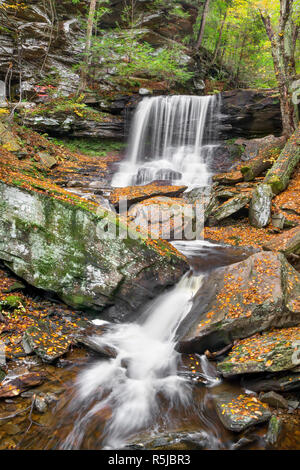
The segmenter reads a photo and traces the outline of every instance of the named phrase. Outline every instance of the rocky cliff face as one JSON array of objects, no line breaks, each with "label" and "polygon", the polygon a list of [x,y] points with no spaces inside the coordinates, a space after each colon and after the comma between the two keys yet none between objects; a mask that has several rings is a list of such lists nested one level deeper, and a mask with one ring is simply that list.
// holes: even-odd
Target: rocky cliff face
[{"label": "rocky cliff face", "polygon": [[[76,67],[82,58],[85,34],[80,17],[86,17],[89,1],[81,0],[75,4],[70,0],[62,2],[53,2],[54,8],[50,7],[51,3],[40,0],[28,0],[22,3],[6,0],[7,7],[0,9],[0,20],[3,26],[0,32],[0,80],[7,82],[13,99],[19,96],[21,70],[22,98],[35,103],[46,102],[51,93],[67,96],[77,91],[79,80],[79,74]],[[122,138],[126,133],[125,121],[142,97],[137,93],[138,88],[133,93],[112,84],[111,75],[115,71],[107,69],[107,74],[86,90],[85,103],[99,111],[109,113],[105,121],[83,119],[67,112],[49,116],[47,112],[33,117],[28,114],[22,123],[39,131],[63,135],[106,138]],[[278,98],[273,91],[236,90],[222,93],[223,102],[221,111],[224,116],[222,137],[231,138],[239,136],[250,137],[262,136],[281,132],[281,118]],[[191,33],[198,9],[182,1],[182,7],[190,16],[186,18],[176,17],[176,21],[165,21],[172,5],[167,1],[158,7],[154,1],[137,0],[136,7],[140,21],[139,25],[145,34],[145,40],[156,48],[175,42],[174,38],[182,38]],[[211,59],[203,49],[196,57],[187,51],[182,57],[182,61],[195,73],[195,77],[186,84],[186,89],[180,91],[186,94],[204,94],[203,78],[216,76],[217,70],[210,66]],[[112,30],[118,22],[122,25],[122,13],[126,0],[117,0],[110,3],[111,13],[103,17],[98,26],[100,30]],[[167,89],[159,87],[154,93],[167,93]]]},{"label": "rocky cliff face", "polygon": [[164,247],[163,252],[159,244],[151,247],[141,235],[134,239],[129,237],[122,239],[113,236],[117,227],[122,227],[122,223],[115,219],[114,214],[106,210],[106,219],[82,208],[39,193],[0,183],[0,256],[14,272],[35,287],[54,292],[68,304],[77,308],[101,311],[106,308],[105,314],[108,318],[122,320],[134,317],[137,313],[139,307],[156,295],[166,287],[176,282],[188,268],[186,262],[172,251],[171,245],[161,241]]}]

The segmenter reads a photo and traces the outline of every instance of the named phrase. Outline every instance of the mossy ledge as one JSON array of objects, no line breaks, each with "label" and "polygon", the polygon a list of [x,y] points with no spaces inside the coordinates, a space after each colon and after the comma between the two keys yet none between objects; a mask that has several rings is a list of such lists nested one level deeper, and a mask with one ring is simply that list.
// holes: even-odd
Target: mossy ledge
[{"label": "mossy ledge", "polygon": [[0,258],[19,276],[35,287],[54,292],[67,303],[76,308],[100,311],[113,306],[113,315],[119,319],[126,319],[137,312],[140,306],[167,287],[175,283],[188,268],[186,261],[174,252],[171,245],[162,240],[153,245],[141,233],[134,239],[129,237],[124,239],[112,236],[107,230],[107,225],[118,232],[123,223],[112,214],[105,210],[105,225],[103,216],[92,211],[83,204],[74,204],[74,201],[62,200],[51,195],[0,181]]}]

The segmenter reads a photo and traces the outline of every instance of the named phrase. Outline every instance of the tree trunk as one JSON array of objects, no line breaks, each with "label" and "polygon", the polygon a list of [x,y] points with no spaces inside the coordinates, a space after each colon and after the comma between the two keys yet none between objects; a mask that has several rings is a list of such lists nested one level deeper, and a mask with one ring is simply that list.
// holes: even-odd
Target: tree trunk
[{"label": "tree trunk", "polygon": [[87,86],[87,81],[88,71],[90,60],[90,54],[91,44],[93,29],[95,15],[97,0],[90,0],[90,4],[89,13],[87,24],[87,29],[85,49],[85,53],[84,62],[81,69],[80,82],[78,92],[79,93],[85,90]]},{"label": "tree trunk", "polygon": [[246,33],[247,32],[244,32],[242,41],[240,54],[239,59],[237,65],[236,74],[235,72],[234,82],[237,83],[239,78],[240,68],[242,61],[244,53],[244,50],[247,38]]},{"label": "tree trunk", "polygon": [[293,0],[280,0],[280,15],[278,29],[278,33],[274,32],[271,22],[270,16],[260,12],[268,37],[271,43],[271,48],[275,73],[277,79],[280,96],[280,102],[283,130],[284,135],[290,136],[297,128],[298,124],[298,114],[297,105],[294,104],[292,98],[292,84],[295,79],[296,74],[295,63],[295,49],[298,30],[292,19],[292,12]]},{"label": "tree trunk", "polygon": [[224,26],[226,21],[227,13],[227,8],[226,10],[223,17],[223,18],[219,32],[218,38],[216,44],[213,57],[211,64],[212,65],[215,63],[219,50],[221,42],[223,31]]},{"label": "tree trunk", "polygon": [[206,21],[209,8],[209,6],[210,0],[205,0],[205,2],[201,20],[198,36],[196,44],[196,49],[200,49],[199,48],[202,42],[204,31]]}]

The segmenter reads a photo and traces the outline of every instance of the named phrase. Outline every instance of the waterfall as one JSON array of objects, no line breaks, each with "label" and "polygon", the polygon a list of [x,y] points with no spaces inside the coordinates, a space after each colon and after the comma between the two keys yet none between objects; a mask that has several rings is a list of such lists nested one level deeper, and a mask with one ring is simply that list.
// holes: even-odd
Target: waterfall
[{"label": "waterfall", "polygon": [[191,309],[194,296],[202,284],[202,275],[194,275],[189,271],[170,292],[163,294],[148,307],[139,323],[115,325],[103,335],[92,338],[100,344],[112,347],[117,350],[116,358],[97,362],[78,376],[76,397],[71,402],[70,412],[80,411],[81,415],[75,422],[73,429],[62,445],[64,449],[80,448],[90,421],[106,410],[111,410],[111,416],[104,429],[102,447],[109,449],[123,447],[130,436],[154,424],[160,413],[159,397],[168,402],[170,408],[190,405],[191,391],[188,381],[177,373],[181,355],[175,351],[176,333],[178,327]]},{"label": "waterfall", "polygon": [[115,175],[111,185],[117,187],[145,184],[155,180],[166,180],[171,181],[175,184],[185,184],[189,186],[205,186],[210,175],[207,166],[207,160],[211,159],[216,145],[215,123],[219,112],[220,102],[220,96],[174,96],[162,96],[151,98],[144,98],[137,107],[130,131],[128,148],[124,162],[120,164],[119,170]]}]

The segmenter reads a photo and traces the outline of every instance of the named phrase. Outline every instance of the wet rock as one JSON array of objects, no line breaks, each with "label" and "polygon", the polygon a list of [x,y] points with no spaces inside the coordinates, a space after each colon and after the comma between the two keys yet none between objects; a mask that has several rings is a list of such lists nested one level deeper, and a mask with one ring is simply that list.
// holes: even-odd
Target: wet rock
[{"label": "wet rock", "polygon": [[145,441],[143,444],[146,450],[162,450],[166,449],[173,450],[200,450],[218,448],[216,440],[203,431],[198,432],[174,432],[168,433],[158,436],[153,439]]},{"label": "wet rock", "polygon": [[231,198],[225,202],[214,211],[212,211],[209,217],[209,225],[214,225],[224,219],[234,214],[244,207],[249,203],[251,197],[249,192],[248,194],[242,194],[235,196]]},{"label": "wet rock", "polygon": [[266,436],[266,442],[271,445],[275,445],[278,442],[280,435],[282,427],[282,421],[279,417],[275,416],[272,416],[269,422],[268,430]]},{"label": "wet rock", "polygon": [[243,437],[237,441],[237,442],[232,445],[230,449],[233,450],[238,450],[246,447],[254,442],[257,438],[254,436],[252,438],[248,437]]},{"label": "wet rock", "polygon": [[43,373],[35,372],[28,372],[28,373],[21,375],[16,378],[8,379],[0,384],[0,398],[4,398],[15,397],[19,395],[24,391],[30,388],[41,384],[45,380],[45,376]]},{"label": "wet rock", "polygon": [[267,184],[259,184],[253,192],[249,210],[249,220],[251,225],[257,228],[261,228],[266,226],[270,222],[271,216],[271,207],[273,195],[271,187]]},{"label": "wet rock", "polygon": [[[237,342],[234,346],[226,359],[217,365],[217,369],[226,377],[233,376],[239,374],[261,372],[278,372],[286,370],[291,370],[300,365],[300,327],[293,327],[255,335]],[[275,396],[270,395],[271,398]]]},{"label": "wet rock", "polygon": [[116,348],[114,346],[106,344],[104,341],[102,341],[101,337],[95,336],[89,337],[91,336],[83,336],[78,339],[78,342],[95,352],[106,357],[113,358],[117,356],[118,352]]},{"label": "wet rock", "polygon": [[215,270],[212,274],[208,274],[194,299],[194,304],[190,312],[180,326],[178,333],[181,338],[178,348],[181,352],[191,353],[196,352],[201,354],[208,350],[212,352],[220,350],[234,341],[274,327],[288,327],[299,324],[300,314],[299,297],[300,281],[299,274],[287,261],[283,255],[267,252],[261,252],[253,255],[241,262]]},{"label": "wet rock", "polygon": [[60,328],[56,326],[53,322],[45,321],[39,321],[38,326],[33,326],[27,329],[24,334],[23,341],[24,346],[27,347],[45,362],[52,362],[57,359],[68,351],[71,344],[72,340],[65,335],[61,333]]},{"label": "wet rock", "polygon": [[288,400],[288,404],[289,408],[293,409],[294,410],[298,408],[300,403],[299,401],[295,400]]},{"label": "wet rock", "polygon": [[[4,260],[11,270],[34,286],[55,293],[68,304],[79,309],[101,310],[105,307],[117,306],[114,312],[106,311],[107,318],[123,318],[130,315],[138,315],[138,308],[163,290],[177,281],[188,268],[186,261],[166,241],[158,240],[156,244],[150,243],[147,237],[135,232],[134,227],[130,227],[113,213],[105,209],[105,215],[87,210],[78,205],[57,199],[45,194],[28,191],[23,188],[9,186],[2,182],[0,186],[0,192],[2,203],[0,210],[0,258]],[[176,191],[183,191],[185,187],[182,187]],[[123,232],[120,237],[118,231]]]},{"label": "wet rock", "polygon": [[214,396],[214,400],[219,418],[224,426],[231,431],[240,432],[252,426],[268,421],[271,417],[271,413],[266,404],[260,402],[257,398],[246,395],[233,396],[232,393],[224,392],[221,394]]},{"label": "wet rock", "polygon": [[288,401],[283,397],[277,393],[273,391],[269,391],[271,392],[260,394],[259,399],[264,403],[266,403],[275,408],[281,408],[288,409],[289,407]]},{"label": "wet rock", "polygon": [[44,399],[47,405],[51,405],[59,401],[59,399],[57,395],[49,392],[44,395]]},{"label": "wet rock", "polygon": [[[279,391],[284,392],[298,390],[300,389],[300,373],[294,372],[296,373],[290,372],[292,373],[278,374],[268,374],[267,377],[259,378],[242,378],[242,386],[249,390],[256,392],[267,391]],[[296,371],[297,367],[293,370]]]},{"label": "wet rock", "polygon": [[34,407],[39,413],[43,413],[47,412],[48,408],[45,398],[42,396],[36,396],[36,397],[34,401]]}]

